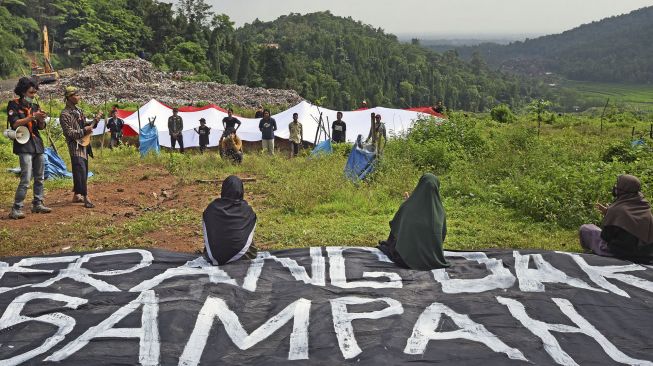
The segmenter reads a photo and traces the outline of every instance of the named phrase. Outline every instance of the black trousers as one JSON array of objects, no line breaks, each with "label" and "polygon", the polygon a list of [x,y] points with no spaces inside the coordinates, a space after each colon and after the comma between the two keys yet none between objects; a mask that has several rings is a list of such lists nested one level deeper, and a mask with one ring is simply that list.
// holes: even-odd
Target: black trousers
[{"label": "black trousers", "polygon": [[73,190],[74,194],[79,194],[83,196],[87,196],[87,190],[88,168],[88,160],[80,157],[72,157],[71,161],[72,165],[73,183],[74,183]]},{"label": "black trousers", "polygon": [[299,150],[301,146],[301,143],[296,143],[291,141],[291,148],[292,156],[296,156],[299,154]]},{"label": "black trousers", "polygon": [[182,134],[181,133],[175,138],[174,136],[170,135],[171,145],[172,150],[176,149],[175,148],[176,142],[180,143],[179,144],[181,154],[182,153],[184,152],[184,146]]}]

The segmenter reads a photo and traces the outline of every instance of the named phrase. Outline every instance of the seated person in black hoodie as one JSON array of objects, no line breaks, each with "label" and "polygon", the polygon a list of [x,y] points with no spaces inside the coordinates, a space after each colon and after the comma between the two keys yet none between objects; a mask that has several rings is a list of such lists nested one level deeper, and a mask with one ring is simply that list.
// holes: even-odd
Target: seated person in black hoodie
[{"label": "seated person in black hoodie", "polygon": [[236,261],[241,258],[252,259],[256,257],[257,249],[253,241],[257,218],[252,208],[244,199],[244,186],[240,178],[232,175],[226,178],[222,184],[221,197],[212,201],[203,213],[204,255],[207,260],[214,265],[221,265]]}]

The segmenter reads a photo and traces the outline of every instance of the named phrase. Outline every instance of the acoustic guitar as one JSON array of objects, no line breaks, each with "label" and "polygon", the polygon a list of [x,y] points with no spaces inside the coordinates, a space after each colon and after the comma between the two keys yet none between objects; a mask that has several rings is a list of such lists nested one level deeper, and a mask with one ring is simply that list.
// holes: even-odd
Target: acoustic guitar
[{"label": "acoustic guitar", "polygon": [[[91,143],[92,132],[85,135],[81,138],[77,140],[77,143],[82,146],[86,147],[87,146]],[[94,130],[97,126],[99,122],[101,116],[101,112],[98,112],[95,117],[91,122],[85,122],[85,127],[88,126],[93,126]],[[106,122],[106,117],[105,119],[105,124]]]}]

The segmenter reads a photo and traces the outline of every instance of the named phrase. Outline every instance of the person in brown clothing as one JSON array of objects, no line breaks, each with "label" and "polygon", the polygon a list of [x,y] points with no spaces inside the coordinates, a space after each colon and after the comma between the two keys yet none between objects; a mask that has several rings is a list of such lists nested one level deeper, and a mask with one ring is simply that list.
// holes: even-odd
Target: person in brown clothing
[{"label": "person in brown clothing", "polygon": [[220,145],[220,149],[222,157],[228,157],[232,159],[234,163],[241,164],[243,157],[242,146],[242,142],[240,138],[236,135],[236,129],[230,128],[225,131],[226,135],[222,141]]},{"label": "person in brown clothing", "polygon": [[98,123],[100,116],[96,114],[92,125],[86,125],[86,120],[83,111],[77,107],[81,99],[76,87],[68,86],[65,90],[65,98],[66,106],[60,116],[60,124],[67,143],[71,159],[74,186],[73,187],[73,202],[83,202],[85,208],[92,208],[95,206],[89,200],[87,187],[88,169],[88,157],[93,156],[90,144],[85,146],[80,142],[86,135],[91,135],[94,127]]}]

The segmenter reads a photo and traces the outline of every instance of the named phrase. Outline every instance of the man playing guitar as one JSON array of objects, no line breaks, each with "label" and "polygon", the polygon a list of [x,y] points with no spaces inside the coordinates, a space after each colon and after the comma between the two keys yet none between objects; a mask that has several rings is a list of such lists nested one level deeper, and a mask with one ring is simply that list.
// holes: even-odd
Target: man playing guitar
[{"label": "man playing guitar", "polygon": [[92,131],[97,125],[101,117],[100,111],[98,112],[91,123],[87,124],[83,111],[77,107],[81,99],[78,88],[69,85],[65,90],[65,96],[66,108],[61,112],[60,119],[60,124],[67,143],[71,159],[74,185],[73,190],[74,193],[73,202],[83,202],[86,208],[94,208],[88,197],[87,185],[88,171],[88,156],[93,157],[92,149],[90,145]]}]

